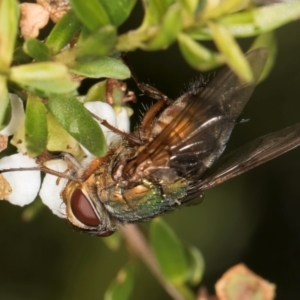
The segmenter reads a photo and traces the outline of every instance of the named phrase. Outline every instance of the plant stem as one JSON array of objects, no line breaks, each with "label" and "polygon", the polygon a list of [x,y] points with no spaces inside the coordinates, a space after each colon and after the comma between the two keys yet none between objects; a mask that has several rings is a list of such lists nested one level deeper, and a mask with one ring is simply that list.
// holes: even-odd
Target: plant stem
[{"label": "plant stem", "polygon": [[137,225],[130,225],[122,226],[120,229],[125,239],[127,244],[134,253],[142,260],[152,273],[161,285],[171,297],[175,300],[184,300],[184,298],[180,292],[169,282],[165,278],[162,274],[156,261],[150,246],[144,236],[139,229]]}]

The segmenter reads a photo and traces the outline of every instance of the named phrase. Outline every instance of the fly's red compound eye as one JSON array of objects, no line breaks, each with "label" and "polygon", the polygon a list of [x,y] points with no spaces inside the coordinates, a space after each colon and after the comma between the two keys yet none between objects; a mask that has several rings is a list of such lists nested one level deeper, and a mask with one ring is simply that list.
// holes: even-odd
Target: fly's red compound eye
[{"label": "fly's red compound eye", "polygon": [[85,196],[82,192],[81,189],[75,189],[75,190],[72,195],[70,203],[72,212],[77,219],[79,221],[83,224],[87,226],[93,227],[97,227],[100,223],[100,221],[93,208],[86,197]]},{"label": "fly's red compound eye", "polygon": [[114,233],[116,232],[114,231],[108,231],[110,230],[97,234],[99,237],[107,237],[113,234]]}]

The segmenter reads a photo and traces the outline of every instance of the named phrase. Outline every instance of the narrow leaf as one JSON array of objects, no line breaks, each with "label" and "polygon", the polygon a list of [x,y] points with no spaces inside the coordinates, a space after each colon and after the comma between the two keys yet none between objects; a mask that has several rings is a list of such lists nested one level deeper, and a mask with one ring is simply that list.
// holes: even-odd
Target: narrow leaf
[{"label": "narrow leaf", "polygon": [[198,0],[179,0],[179,1],[188,12],[192,14],[195,13],[198,3]]},{"label": "narrow leaf", "polygon": [[[97,83],[90,87],[84,99],[84,102],[95,101],[101,101],[105,102],[106,100],[106,80],[98,82]],[[106,240],[105,238],[104,240]]]},{"label": "narrow leaf", "polygon": [[42,153],[45,150],[47,142],[47,127],[46,110],[41,98],[35,95],[29,94],[27,100],[25,122],[25,142],[28,153],[33,157],[35,157]]},{"label": "narrow leaf", "polygon": [[264,80],[268,75],[273,67],[277,53],[277,46],[276,39],[273,32],[268,32],[258,36],[253,43],[250,48],[249,51],[257,48],[263,47],[268,49],[268,56],[266,64],[262,73],[260,77],[259,82]]},{"label": "narrow leaf", "polygon": [[116,278],[109,287],[105,294],[104,299],[105,300],[127,300],[131,299],[131,296],[134,284],[134,266],[132,262],[129,262],[118,274]]},{"label": "narrow leaf", "polygon": [[95,0],[84,1],[80,0],[70,0],[70,3],[76,15],[81,22],[91,31],[93,31],[103,26],[111,23],[111,22],[107,13],[106,10],[100,0]]},{"label": "narrow leaf", "polygon": [[299,19],[300,15],[300,1],[294,1],[296,2],[279,3],[267,6],[261,7],[253,11],[255,20],[255,24],[263,31],[272,30],[281,26],[289,22]]},{"label": "narrow leaf", "polygon": [[46,149],[50,151],[57,152],[66,152],[70,153],[80,161],[84,158],[85,154],[79,144],[77,140],[70,135],[58,122],[52,114],[48,110],[47,115],[48,137]]},{"label": "narrow leaf", "polygon": [[164,276],[173,283],[177,285],[182,285],[186,280],[186,276],[188,272],[188,266],[186,254],[183,246],[180,241],[175,234],[167,224],[161,219],[157,218],[151,222],[150,233],[150,238],[152,247],[157,261]]},{"label": "narrow leaf", "polygon": [[206,71],[218,66],[223,63],[222,57],[217,53],[215,53],[206,48],[199,43],[198,43],[187,35],[181,33],[178,37],[178,41],[180,49],[184,57],[189,64],[193,67],[197,69],[202,71]]},{"label": "narrow leaf", "polygon": [[82,26],[80,22],[72,10],[69,10],[59,21],[54,27],[50,33],[46,40],[46,46],[50,49],[52,54],[56,54],[57,53],[70,42],[73,37],[78,33]]},{"label": "narrow leaf", "polygon": [[11,106],[10,102],[7,88],[6,79],[5,77],[0,75],[0,130],[2,130],[10,122],[11,116]]},{"label": "narrow leaf", "polygon": [[219,16],[225,15],[230,12],[242,6],[245,2],[245,0],[224,0],[226,1],[218,2],[213,2],[212,1],[213,5],[207,5],[205,10],[201,16],[201,20],[206,20],[221,17]]},{"label": "narrow leaf", "polygon": [[243,81],[248,82],[252,82],[253,78],[252,72],[250,66],[238,44],[228,30],[222,25],[210,22],[209,27],[217,47],[218,47],[219,51],[223,54],[225,58],[227,63],[232,69]]},{"label": "narrow leaf", "polygon": [[132,10],[136,3],[136,0],[120,0],[116,1],[103,1],[101,2],[107,13],[112,21],[113,24],[118,27],[120,25],[128,18]]},{"label": "narrow leaf", "polygon": [[29,39],[25,41],[23,48],[25,53],[26,53],[37,61],[50,61],[51,59],[50,52],[46,45],[42,42],[36,39]]},{"label": "narrow leaf", "polygon": [[103,77],[119,79],[125,79],[130,77],[130,71],[128,67],[124,64],[118,60],[110,57],[103,56],[92,61],[80,62],[74,62],[69,66],[70,70],[76,74],[82,75],[88,77],[95,78],[99,78]]},{"label": "narrow leaf", "polygon": [[149,6],[152,6],[152,9],[155,10],[160,17],[163,17],[164,15],[172,4],[176,1],[173,0],[151,0],[153,1],[149,1]]},{"label": "narrow leaf", "polygon": [[204,259],[201,253],[196,247],[190,246],[185,248],[187,249],[186,250],[188,259],[188,267],[189,265],[187,280],[191,285],[199,285],[202,279],[204,272],[205,262],[204,264]]},{"label": "narrow leaf", "polygon": [[0,70],[4,70],[9,67],[13,56],[13,51],[16,37],[18,28],[19,13],[20,14],[18,5],[17,1],[2,0],[0,3]]},{"label": "narrow leaf", "polygon": [[78,45],[75,50],[75,55],[79,61],[83,58],[89,56],[102,56],[108,54],[112,49],[116,42],[117,35],[115,27],[111,26],[112,25],[108,25],[103,27],[96,31],[92,34],[86,39],[81,41]]},{"label": "narrow leaf", "polygon": [[300,2],[278,3],[249,10],[227,15],[219,19],[219,22],[224,25],[230,33],[236,37],[247,37],[256,35],[264,33],[277,28],[292,21],[296,20],[300,18]]},{"label": "narrow leaf", "polygon": [[11,68],[10,76],[9,79],[14,82],[26,89],[30,91],[38,90],[44,92],[44,93],[63,94],[75,91],[78,86],[78,83],[73,82],[68,72],[67,67],[62,64],[51,62],[43,62],[41,63],[34,63],[15,67]]},{"label": "narrow leaf", "polygon": [[229,32],[236,37],[246,37],[256,35],[261,32],[259,28],[255,23],[253,11],[244,11],[244,12],[227,15],[220,19],[220,24],[224,25]]},{"label": "narrow leaf", "polygon": [[145,15],[142,26],[140,27],[146,28],[151,26],[160,24],[161,21],[167,10],[174,2],[174,0],[153,0],[145,3],[147,6],[145,10]]},{"label": "narrow leaf", "polygon": [[52,97],[47,101],[46,106],[65,130],[93,154],[96,156],[103,156],[106,152],[106,143],[105,138],[100,127],[90,114],[78,100],[74,97],[70,97],[56,96],[57,97]]},{"label": "narrow leaf", "polygon": [[150,43],[148,44],[147,49],[155,50],[158,49],[165,48],[171,44],[176,38],[181,29],[182,25],[182,20],[181,15],[182,11],[182,7],[176,3],[176,4],[170,6],[167,12],[164,16],[161,27],[156,36],[152,39]]}]

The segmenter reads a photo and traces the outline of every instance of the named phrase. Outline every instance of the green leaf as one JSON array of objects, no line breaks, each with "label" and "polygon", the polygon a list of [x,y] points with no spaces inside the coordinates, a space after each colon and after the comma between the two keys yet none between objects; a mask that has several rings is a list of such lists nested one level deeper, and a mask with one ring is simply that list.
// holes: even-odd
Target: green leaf
[{"label": "green leaf", "polygon": [[82,26],[80,22],[72,10],[69,10],[59,21],[54,27],[48,36],[45,43],[46,45],[50,50],[52,54],[56,54],[57,53],[70,42],[73,37],[78,33]]},{"label": "green leaf", "polygon": [[23,49],[23,43],[21,46],[17,46],[14,51],[14,55],[13,57],[14,63],[15,61],[17,65],[24,64],[26,64],[32,62],[32,58],[25,53]]},{"label": "green leaf", "polygon": [[223,58],[217,53],[211,51],[200,44],[185,34],[181,33],[178,37],[178,41],[180,49],[184,57],[189,64],[193,67],[201,71],[206,71],[216,67],[220,65],[224,62]]},{"label": "green leaf", "polygon": [[111,20],[110,20],[107,12],[101,1],[97,0],[90,0],[86,1],[78,0],[70,0],[70,3],[76,15],[81,22],[92,32],[105,25],[110,24],[111,24]]},{"label": "green leaf", "polygon": [[203,27],[202,25],[199,27],[188,30],[186,30],[185,34],[189,36],[190,39],[201,41],[212,40],[212,37],[210,32],[207,27]]},{"label": "green leaf", "polygon": [[133,290],[134,282],[134,274],[135,276],[134,263],[130,262],[121,270],[120,270],[115,280],[110,285],[104,296],[104,300],[124,300],[131,299],[131,295]]},{"label": "green leaf", "polygon": [[299,19],[300,15],[300,1],[294,1],[296,2],[279,3],[267,6],[261,7],[253,11],[256,26],[258,26],[263,32],[275,29],[289,22],[294,21]]},{"label": "green leaf", "polygon": [[196,10],[198,5],[198,0],[179,0],[179,1],[182,5],[188,12],[192,14],[195,13]]},{"label": "green leaf", "polygon": [[70,97],[56,96],[57,97],[52,97],[47,101],[46,106],[65,130],[94,155],[97,156],[103,156],[106,152],[106,143],[105,138],[100,127],[97,122],[93,119],[91,115],[78,100],[74,97]]},{"label": "green leaf", "polygon": [[113,48],[116,42],[117,34],[115,27],[109,25],[106,26],[102,27],[98,30],[92,34],[86,39],[79,42],[75,49],[75,55],[79,61],[83,58],[89,56],[102,56],[108,54]]},{"label": "green leaf", "polygon": [[168,10],[164,16],[161,27],[157,34],[150,42],[147,47],[147,49],[155,50],[165,48],[171,44],[176,38],[181,29],[182,25],[182,17],[181,19],[182,7],[177,3],[171,6],[170,6]]},{"label": "green leaf", "polygon": [[238,44],[228,30],[222,25],[211,22],[208,24],[217,47],[218,47],[219,51],[223,54],[225,58],[227,63],[231,68],[243,81],[248,82],[252,82],[253,78],[252,72],[250,66]]},{"label": "green leaf", "polygon": [[69,134],[58,122],[52,114],[52,113],[48,111],[47,114],[48,136],[47,147],[46,145],[47,150],[55,152],[66,152],[70,153],[80,161],[84,158],[85,154],[79,145],[78,141]]},{"label": "green leaf", "polygon": [[136,0],[119,0],[117,1],[101,1],[101,3],[112,21],[113,24],[118,27],[120,25],[128,18],[132,10],[136,3]]},{"label": "green leaf", "polygon": [[13,1],[2,0],[0,3],[0,73],[7,72],[11,62],[13,55],[14,46],[18,29],[19,13],[20,15],[19,8],[17,1],[13,0]]},{"label": "green leaf", "polygon": [[67,68],[65,65],[59,63],[49,62],[42,62],[40,63],[35,63],[13,67],[11,70],[9,79],[24,88],[30,91],[34,91],[36,90],[41,91],[47,94],[49,93],[58,94],[63,94],[75,91],[79,84],[72,81]]},{"label": "green leaf", "polygon": [[[106,102],[106,80],[98,82],[95,84],[90,88],[89,89],[84,99],[84,102],[93,101],[101,101]],[[104,240],[106,240],[105,238]]]},{"label": "green leaf", "polygon": [[152,247],[157,261],[163,274],[168,280],[177,285],[182,285],[186,281],[186,277],[188,273],[188,263],[186,253],[184,247],[170,227],[160,218],[156,218],[151,222],[150,233],[150,238]]},{"label": "green leaf", "polygon": [[165,16],[164,15],[172,4],[176,1],[172,0],[152,0],[150,1],[149,2],[149,7],[148,9],[155,11],[156,11],[157,15],[161,17]]},{"label": "green leaf", "polygon": [[0,75],[0,130],[2,129],[9,124],[11,117],[11,105],[7,88],[6,79],[5,77]]},{"label": "green leaf", "polygon": [[215,2],[217,3],[214,5],[207,5],[206,8],[201,16],[201,20],[205,21],[209,19],[217,18],[230,12],[242,6],[245,2],[245,0],[226,0],[219,3]]},{"label": "green leaf", "polygon": [[290,22],[296,20],[300,18],[300,2],[290,2],[288,3],[279,3],[257,8],[251,10],[239,12],[225,16],[219,19],[219,22],[224,25],[227,29],[232,34],[237,37],[247,37],[252,36],[270,31]]},{"label": "green leaf", "polygon": [[225,26],[230,33],[236,37],[247,37],[251,36],[256,35],[262,31],[259,28],[255,23],[254,16],[254,11],[244,11],[244,12],[232,14],[225,16],[219,20],[219,23]]},{"label": "green leaf", "polygon": [[187,282],[193,286],[198,285],[201,281],[203,277],[205,264],[204,259],[201,253],[197,248],[193,246],[188,246],[190,247],[186,247],[186,251],[188,259],[188,267],[189,265],[188,271]]},{"label": "green leaf", "polygon": [[74,62],[69,65],[70,70],[76,74],[77,74],[92,78],[99,78],[103,77],[119,79],[125,79],[130,77],[130,71],[128,67],[124,64],[118,60],[110,57],[103,56],[96,59],[92,61],[80,62]]},{"label": "green leaf", "polygon": [[138,48],[142,49],[146,48],[145,43],[156,35],[159,30],[158,26],[155,27],[152,27],[142,28],[119,35],[118,38],[117,42],[116,49],[123,52],[132,51]]},{"label": "green leaf", "polygon": [[160,24],[160,22],[164,15],[168,9],[174,2],[174,0],[152,0],[144,3],[147,5],[145,9],[145,15],[142,26],[140,27],[144,28],[151,27],[149,26]]},{"label": "green leaf", "polygon": [[35,157],[42,153],[46,149],[47,139],[47,127],[46,110],[41,98],[35,95],[29,94],[27,100],[25,122],[25,142],[28,153],[33,157]]},{"label": "green leaf", "polygon": [[78,43],[80,43],[87,39],[91,34],[91,32],[85,27],[84,26],[80,32],[78,39]]},{"label": "green leaf", "polygon": [[259,48],[263,47],[268,49],[268,57],[263,71],[260,77],[259,82],[263,81],[268,75],[273,67],[277,53],[277,46],[276,39],[273,32],[268,32],[258,36],[253,43],[250,48],[249,51],[253,49]]},{"label": "green leaf", "polygon": [[50,61],[51,59],[50,52],[46,45],[42,42],[36,39],[30,39],[26,40],[23,46],[24,52],[28,54],[29,56],[33,58],[37,61]]}]

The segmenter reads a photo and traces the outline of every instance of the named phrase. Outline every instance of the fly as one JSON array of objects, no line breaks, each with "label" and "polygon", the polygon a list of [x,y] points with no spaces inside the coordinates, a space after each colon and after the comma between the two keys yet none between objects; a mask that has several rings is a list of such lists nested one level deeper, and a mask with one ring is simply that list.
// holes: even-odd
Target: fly
[{"label": "fly", "polygon": [[[150,86],[137,83],[142,91],[157,101],[145,115],[139,127],[131,134],[123,134],[123,141],[116,146],[111,147],[105,157],[97,158],[84,170],[76,170],[70,153],[62,156],[73,168],[72,175],[63,173],[54,173],[60,177],[69,178],[68,182],[61,194],[66,206],[66,216],[73,225],[87,232],[107,237],[123,224],[144,221],[185,206],[200,202],[206,190],[247,171],[300,145],[300,124],[295,125],[259,138],[225,156],[221,156],[237,120],[249,99],[261,74],[267,59],[267,51],[261,47],[246,54],[246,59],[251,67],[254,79],[252,83],[243,83],[227,66],[204,87],[195,85],[192,89],[174,101]],[[54,174],[48,169],[44,165],[40,165],[40,170]]]}]

